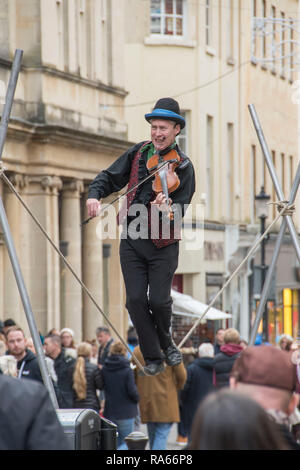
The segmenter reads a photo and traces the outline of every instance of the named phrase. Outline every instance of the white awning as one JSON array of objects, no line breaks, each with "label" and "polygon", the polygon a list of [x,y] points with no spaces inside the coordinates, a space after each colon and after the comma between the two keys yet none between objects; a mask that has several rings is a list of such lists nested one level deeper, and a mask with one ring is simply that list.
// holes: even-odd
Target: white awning
[{"label": "white awning", "polygon": [[[208,306],[201,302],[188,295],[180,293],[172,289],[171,294],[173,301],[173,314],[199,318],[203,315]],[[227,319],[232,318],[232,315],[217,309],[212,306],[207,312],[203,318],[203,323],[207,320],[216,320]]]}]

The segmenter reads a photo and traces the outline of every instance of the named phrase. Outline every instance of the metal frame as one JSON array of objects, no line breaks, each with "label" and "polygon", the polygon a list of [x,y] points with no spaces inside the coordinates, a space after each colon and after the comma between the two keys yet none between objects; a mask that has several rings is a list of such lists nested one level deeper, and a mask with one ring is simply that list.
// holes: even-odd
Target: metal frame
[{"label": "metal frame", "polygon": [[[256,316],[250,336],[249,345],[254,345],[259,325],[262,318],[264,310],[271,284],[272,277],[278,258],[286,228],[289,230],[299,263],[300,263],[300,247],[297,232],[292,219],[291,215],[283,215],[281,226],[277,237],[271,262],[267,272]],[[276,193],[279,201],[283,201],[285,198],[281,187],[278,180],[273,162],[258,118],[254,105],[252,104],[248,106],[253,122],[262,150]],[[297,193],[300,181],[300,163],[299,163],[289,198],[288,204],[290,205],[294,203]]]},{"label": "metal frame", "polygon": [[[48,391],[54,408],[58,408],[57,400],[52,380],[49,374],[40,337],[36,324],[29,298],[19,263],[12,236],[1,196],[0,197],[0,223],[2,227],[4,239],[16,280],[25,313],[30,331],[36,351],[37,358],[44,384]],[[2,163],[2,155],[6,137],[10,115],[13,103],[15,91],[22,61],[23,51],[19,49],[16,49],[5,99],[4,109],[1,117],[0,132],[0,163]]]}]

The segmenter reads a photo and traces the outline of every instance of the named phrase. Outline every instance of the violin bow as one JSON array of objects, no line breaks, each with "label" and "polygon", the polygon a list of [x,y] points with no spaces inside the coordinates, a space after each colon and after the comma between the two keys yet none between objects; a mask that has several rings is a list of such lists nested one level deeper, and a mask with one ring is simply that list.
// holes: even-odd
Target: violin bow
[{"label": "violin bow", "polygon": [[135,189],[137,188],[151,178],[157,173],[161,171],[166,165],[170,163],[169,161],[165,161],[158,165],[156,170],[152,172],[146,177],[141,181],[128,190],[118,196],[112,201],[102,208],[98,215],[94,217],[90,217],[83,221],[80,225],[83,226],[90,222],[93,218],[98,217],[109,207],[122,198],[120,197],[126,196]]}]

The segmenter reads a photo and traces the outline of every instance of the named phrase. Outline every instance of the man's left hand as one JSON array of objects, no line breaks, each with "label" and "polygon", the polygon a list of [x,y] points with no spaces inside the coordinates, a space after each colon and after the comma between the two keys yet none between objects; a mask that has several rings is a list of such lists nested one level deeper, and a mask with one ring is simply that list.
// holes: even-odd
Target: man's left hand
[{"label": "man's left hand", "polygon": [[151,201],[151,205],[156,206],[158,210],[162,211],[163,212],[169,212],[170,210],[170,206],[172,203],[172,201],[170,197],[169,198],[169,206],[166,201],[167,201],[166,197],[163,192],[159,192],[161,193],[158,193],[154,201]]}]

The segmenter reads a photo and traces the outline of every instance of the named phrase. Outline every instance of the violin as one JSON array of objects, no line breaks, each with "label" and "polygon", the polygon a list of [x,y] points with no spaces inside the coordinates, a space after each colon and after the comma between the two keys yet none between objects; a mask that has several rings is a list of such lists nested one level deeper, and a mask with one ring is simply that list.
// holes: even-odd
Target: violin
[{"label": "violin", "polygon": [[[169,218],[173,221],[173,214],[171,210],[170,205],[169,194],[175,191],[179,187],[180,183],[179,177],[175,172],[175,168],[179,165],[180,161],[180,157],[175,149],[171,149],[169,152],[162,156],[159,151],[151,157],[148,161],[146,165],[148,170],[150,174],[155,171],[157,171],[152,185],[152,188],[155,194],[162,193],[166,196],[166,202],[169,207]],[[163,164],[165,165],[159,170],[159,166]],[[166,161],[169,164],[165,164]]]}]

